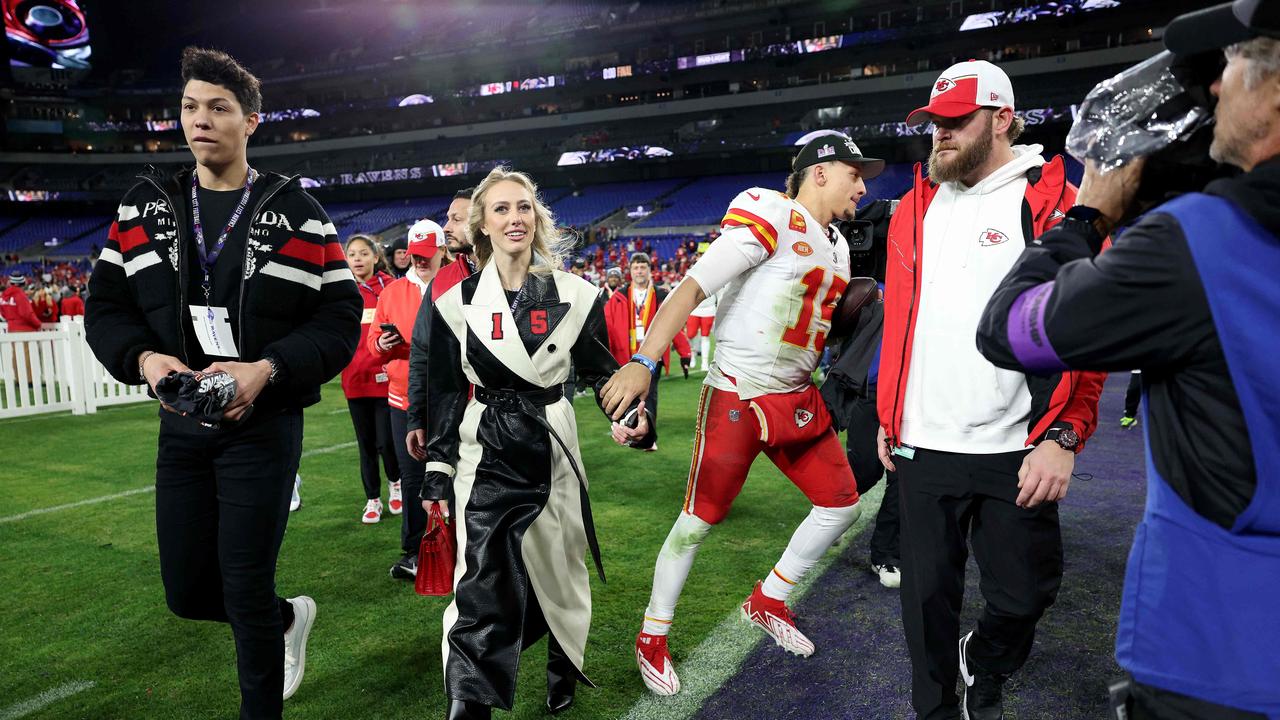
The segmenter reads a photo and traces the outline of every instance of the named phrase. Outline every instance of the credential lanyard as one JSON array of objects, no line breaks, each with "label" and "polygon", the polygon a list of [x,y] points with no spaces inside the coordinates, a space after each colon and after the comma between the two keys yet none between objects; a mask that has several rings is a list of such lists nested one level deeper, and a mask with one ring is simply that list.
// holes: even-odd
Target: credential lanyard
[{"label": "credential lanyard", "polygon": [[204,294],[205,305],[210,321],[215,318],[211,305],[211,273],[230,233],[244,212],[251,194],[253,185],[258,176],[257,171],[250,167],[248,173],[243,193],[235,209],[217,240],[212,250],[207,249],[202,228],[198,195],[198,175],[194,171],[192,175],[191,198],[192,204],[194,232],[200,261],[203,273],[201,286]]}]

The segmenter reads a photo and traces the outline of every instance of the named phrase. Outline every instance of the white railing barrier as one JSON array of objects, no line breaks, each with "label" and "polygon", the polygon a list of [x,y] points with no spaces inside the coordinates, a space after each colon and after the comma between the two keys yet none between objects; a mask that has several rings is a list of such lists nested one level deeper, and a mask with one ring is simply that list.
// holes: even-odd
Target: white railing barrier
[{"label": "white railing barrier", "polygon": [[17,333],[0,333],[0,418],[5,418],[69,410],[78,415],[96,412],[98,407],[148,400],[145,385],[132,386],[120,383],[110,376],[94,356],[86,341],[82,315],[64,318],[56,325],[49,325],[40,331]]}]

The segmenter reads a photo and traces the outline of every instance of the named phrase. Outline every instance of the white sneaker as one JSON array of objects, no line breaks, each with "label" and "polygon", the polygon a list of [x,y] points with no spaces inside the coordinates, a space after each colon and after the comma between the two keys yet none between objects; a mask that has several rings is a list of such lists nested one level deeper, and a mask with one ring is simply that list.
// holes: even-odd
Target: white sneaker
[{"label": "white sneaker", "polygon": [[901,584],[901,576],[900,569],[895,565],[886,563],[882,565],[876,564],[871,565],[872,571],[877,574],[880,582],[885,588],[899,588]]},{"label": "white sneaker", "polygon": [[316,605],[313,599],[307,596],[300,596],[289,600],[294,610],[294,622],[284,636],[285,653],[283,699],[289,699],[297,690],[302,680],[305,668],[306,644],[316,616]]},{"label": "white sneaker", "polygon": [[299,474],[295,474],[295,482],[293,488],[292,495],[289,507],[289,511],[292,512],[296,511],[301,507],[302,503],[300,496],[300,489],[301,479]]},{"label": "white sneaker", "polygon": [[381,500],[377,498],[368,500],[362,514],[361,521],[365,524],[375,524],[380,522],[383,510]]},{"label": "white sneaker", "polygon": [[401,481],[389,482],[389,496],[388,509],[392,515],[400,515],[403,510],[403,506],[401,485]]}]

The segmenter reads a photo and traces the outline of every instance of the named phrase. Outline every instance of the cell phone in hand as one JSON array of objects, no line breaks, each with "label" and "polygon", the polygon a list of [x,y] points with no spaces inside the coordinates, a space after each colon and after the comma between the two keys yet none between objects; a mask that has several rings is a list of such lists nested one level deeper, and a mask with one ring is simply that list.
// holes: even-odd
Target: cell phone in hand
[{"label": "cell phone in hand", "polygon": [[392,323],[380,323],[380,329],[384,332],[392,333],[400,337],[400,333],[396,325]]}]

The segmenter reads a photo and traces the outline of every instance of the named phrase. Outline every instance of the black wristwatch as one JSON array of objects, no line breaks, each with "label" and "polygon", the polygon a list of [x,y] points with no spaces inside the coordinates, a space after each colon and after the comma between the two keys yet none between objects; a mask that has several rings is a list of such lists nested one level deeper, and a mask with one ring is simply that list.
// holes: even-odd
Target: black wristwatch
[{"label": "black wristwatch", "polygon": [[1066,450],[1074,452],[1082,440],[1070,425],[1051,427],[1046,433],[1043,440],[1056,442],[1059,446]]},{"label": "black wristwatch", "polygon": [[1069,209],[1065,216],[1065,221],[1076,222],[1088,227],[1085,231],[1089,246],[1095,256],[1101,252],[1102,245],[1111,230],[1111,224],[1097,208],[1081,205],[1076,205]]},{"label": "black wristwatch", "polygon": [[268,387],[275,385],[280,381],[281,363],[277,358],[271,355],[267,355],[262,358],[267,361],[271,369],[267,382]]}]

